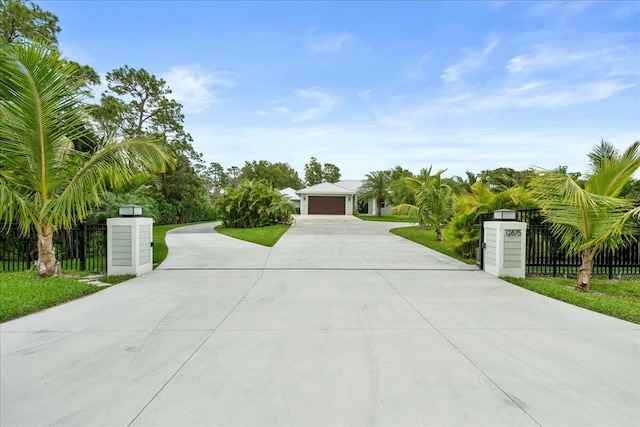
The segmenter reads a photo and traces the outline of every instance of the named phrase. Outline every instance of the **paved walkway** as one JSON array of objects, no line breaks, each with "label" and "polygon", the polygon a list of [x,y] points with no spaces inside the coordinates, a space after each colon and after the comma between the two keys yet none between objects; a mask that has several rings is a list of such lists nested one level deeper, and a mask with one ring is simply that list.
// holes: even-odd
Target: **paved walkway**
[{"label": "paved walkway", "polygon": [[585,426],[640,426],[640,327],[533,294],[389,233],[390,224],[361,221],[351,217],[302,216],[274,248],[261,247],[195,228],[167,235],[170,256],[156,271],[98,293],[0,326],[0,426],[36,425],[314,425]]}]

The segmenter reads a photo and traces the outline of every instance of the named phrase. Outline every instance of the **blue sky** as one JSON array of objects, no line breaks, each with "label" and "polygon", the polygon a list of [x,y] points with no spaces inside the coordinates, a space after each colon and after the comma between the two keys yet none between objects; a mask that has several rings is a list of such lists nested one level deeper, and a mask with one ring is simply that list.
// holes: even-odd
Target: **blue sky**
[{"label": "blue sky", "polygon": [[311,156],[339,166],[345,179],[359,179],[371,171],[400,165],[415,172],[424,167],[447,169],[446,176],[503,166],[522,170],[531,166],[551,168],[567,164],[572,171],[587,171],[587,153],[603,138],[623,149],[640,137],[640,2],[575,2],[417,2],[352,2],[66,1],[38,1],[41,6],[59,16],[62,31],[58,41],[65,56],[90,65],[101,74],[125,65],[144,69],[165,79],[184,108],[186,130],[192,134],[195,148],[204,154],[206,162],[216,161],[227,167],[258,159],[287,162],[302,174]]}]

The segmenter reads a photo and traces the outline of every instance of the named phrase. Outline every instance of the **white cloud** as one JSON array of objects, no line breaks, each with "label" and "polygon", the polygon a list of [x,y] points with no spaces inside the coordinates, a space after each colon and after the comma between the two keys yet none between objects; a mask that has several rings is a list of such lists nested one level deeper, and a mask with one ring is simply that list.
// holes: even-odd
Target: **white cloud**
[{"label": "white cloud", "polygon": [[592,1],[547,1],[545,2],[531,2],[532,6],[527,12],[527,16],[534,18],[545,18],[543,19],[553,18],[561,20],[565,20],[573,16],[579,15],[598,2]]},{"label": "white cloud", "polygon": [[235,87],[235,80],[233,74],[228,72],[223,72],[215,73],[203,71],[199,65],[193,66],[178,66],[173,68],[167,73],[163,77],[172,91],[171,97],[183,105],[186,112],[197,113],[205,111],[212,105],[219,101],[218,97],[222,91]]},{"label": "white cloud", "polygon": [[359,92],[358,93],[358,97],[362,100],[366,102],[371,102],[371,98],[372,90],[370,89],[366,89],[368,90],[363,90]]},{"label": "white cloud", "polygon": [[615,80],[595,80],[589,82],[567,85],[554,84],[548,81],[534,81],[515,86],[507,86],[490,91],[480,92],[464,92],[451,97],[443,97],[430,100],[421,106],[410,107],[397,115],[400,117],[445,117],[466,115],[472,112],[495,111],[511,109],[542,109],[566,107],[598,101],[615,96],[620,92],[637,86],[636,84],[623,82]]},{"label": "white cloud", "polygon": [[463,50],[464,56],[459,62],[445,69],[441,75],[442,80],[448,83],[456,81],[463,75],[473,71],[481,69],[485,67],[487,62],[487,58],[499,43],[497,39],[494,39],[486,44],[486,45],[482,50],[476,49],[467,49]]},{"label": "white cloud", "polygon": [[603,52],[593,51],[569,51],[565,49],[548,46],[538,46],[530,53],[518,55],[509,60],[505,68],[511,73],[518,73],[549,69],[555,69],[565,67],[577,63],[581,63],[601,60]]},{"label": "white cloud", "polygon": [[324,54],[333,54],[338,53],[350,42],[354,40],[354,37],[346,31],[343,31],[339,33],[331,33],[319,34],[314,28],[307,33],[307,48],[311,53]]},{"label": "white cloud", "polygon": [[[280,106],[274,107],[274,111],[281,113],[287,116],[295,123],[299,123],[313,120],[329,112],[337,105],[338,101],[336,97],[326,92],[317,89],[309,88],[296,91],[297,98],[288,102],[297,106]],[[280,103],[281,101],[275,102]]]},{"label": "white cloud", "polygon": [[[432,164],[435,169],[447,169],[446,176],[462,175],[466,169],[477,172],[507,165],[515,169],[525,169],[535,165],[550,169],[567,164],[572,171],[582,171],[586,169],[587,157],[583,154],[588,152],[601,136],[594,136],[593,128],[563,129],[545,128],[524,130],[516,126],[503,126],[499,128],[486,128],[470,126],[457,127],[439,126],[435,123],[410,129],[392,129],[367,123],[347,126],[334,124],[290,126],[273,128],[267,127],[201,129],[193,129],[194,140],[221,141],[214,157],[204,159],[208,161],[218,161],[226,167],[243,164],[245,160],[261,159],[287,162],[301,172],[311,156],[315,155],[324,162],[331,162],[341,168],[343,179],[360,179],[370,171],[390,168],[398,164],[415,172]],[[632,140],[629,135],[623,134],[605,136],[611,140],[625,145]]]}]

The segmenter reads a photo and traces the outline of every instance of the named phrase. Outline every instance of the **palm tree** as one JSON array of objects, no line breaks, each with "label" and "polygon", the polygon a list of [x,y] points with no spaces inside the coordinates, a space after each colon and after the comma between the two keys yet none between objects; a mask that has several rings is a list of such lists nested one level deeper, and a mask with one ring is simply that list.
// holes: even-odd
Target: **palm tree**
[{"label": "palm tree", "polygon": [[90,208],[98,204],[108,185],[117,186],[130,180],[141,168],[151,171],[163,171],[172,160],[168,150],[150,141],[137,139],[118,143],[106,142],[96,147],[92,153],[76,150],[72,141],[85,137],[87,116],[79,91],[79,79],[75,78],[73,69],[53,51],[39,44],[11,45],[0,45],[0,207],[0,222],[6,226],[17,223],[25,236],[33,226],[38,236],[38,258],[36,265],[39,276],[53,276],[59,274],[59,265],[55,257],[52,240],[55,230],[69,228],[86,217]]},{"label": "palm tree", "polygon": [[394,209],[400,215],[405,215],[410,218],[418,221],[420,228],[424,228],[430,224],[436,231],[436,241],[443,241],[442,227],[449,221],[453,214],[456,198],[450,186],[444,182],[441,175],[445,170],[441,170],[434,175],[430,176],[423,174],[421,178],[406,178],[407,185],[414,192],[415,198],[415,204],[401,204]]},{"label": "palm tree", "polygon": [[389,196],[389,188],[391,180],[391,175],[389,171],[373,171],[366,175],[366,180],[360,189],[358,194],[361,199],[369,200],[370,199],[375,199],[377,208],[376,214],[379,218],[382,214],[382,204]]},{"label": "palm tree", "polygon": [[581,260],[576,288],[588,292],[594,259],[601,250],[613,250],[632,239],[634,228],[630,225],[628,220],[635,212],[633,200],[619,197],[624,186],[629,183],[640,166],[640,140],[634,143],[622,153],[603,140],[590,154],[592,172],[585,181],[579,182],[566,175],[551,171],[544,172],[532,182],[533,195],[537,200],[554,234],[570,253],[580,254]]},{"label": "palm tree", "polygon": [[471,258],[478,247],[480,231],[477,225],[482,214],[505,208],[514,208],[522,203],[522,199],[526,197],[523,190],[512,189],[498,193],[493,192],[486,182],[479,180],[470,186],[470,192],[458,196],[455,208],[455,214],[451,220],[447,229],[448,241],[460,255],[467,258]]}]

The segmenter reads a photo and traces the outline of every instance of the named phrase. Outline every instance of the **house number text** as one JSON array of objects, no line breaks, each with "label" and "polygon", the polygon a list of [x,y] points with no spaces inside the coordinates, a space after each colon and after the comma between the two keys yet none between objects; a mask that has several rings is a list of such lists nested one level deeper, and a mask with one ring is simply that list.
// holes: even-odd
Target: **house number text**
[{"label": "house number text", "polygon": [[521,237],[521,230],[515,229],[506,229],[505,231],[505,235],[508,237]]}]

